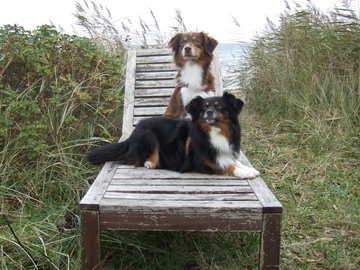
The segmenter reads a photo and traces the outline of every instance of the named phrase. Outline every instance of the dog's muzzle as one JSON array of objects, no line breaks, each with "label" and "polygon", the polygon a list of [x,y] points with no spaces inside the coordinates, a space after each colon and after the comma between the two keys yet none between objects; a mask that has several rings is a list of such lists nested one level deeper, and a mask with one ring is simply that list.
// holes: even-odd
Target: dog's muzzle
[{"label": "dog's muzzle", "polygon": [[205,122],[208,124],[215,124],[217,122],[217,118],[218,114],[217,113],[214,109],[208,108],[209,109],[205,110],[204,115]]}]

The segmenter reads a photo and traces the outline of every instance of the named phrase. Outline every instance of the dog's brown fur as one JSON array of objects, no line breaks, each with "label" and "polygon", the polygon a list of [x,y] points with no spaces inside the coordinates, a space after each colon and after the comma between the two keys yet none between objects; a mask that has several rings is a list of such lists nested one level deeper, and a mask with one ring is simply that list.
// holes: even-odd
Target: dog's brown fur
[{"label": "dog's brown fur", "polygon": [[[187,96],[191,96],[193,91],[194,99],[197,95],[196,91],[202,90],[203,91],[211,91],[215,92],[214,82],[215,78],[210,70],[211,62],[213,58],[213,52],[218,43],[217,41],[203,32],[192,32],[188,33],[179,33],[172,37],[168,45],[172,48],[175,63],[179,70],[176,77],[178,85],[175,89],[170,99],[168,106],[164,115],[165,116],[176,118],[182,118],[186,116],[184,100],[181,91],[182,88],[186,87]],[[202,70],[201,74],[195,74],[192,76],[201,76],[201,78],[190,78],[183,76],[185,69],[188,68],[187,63],[191,63],[192,65],[196,65]],[[195,89],[190,85],[188,81],[192,81],[197,80],[202,83]]]}]

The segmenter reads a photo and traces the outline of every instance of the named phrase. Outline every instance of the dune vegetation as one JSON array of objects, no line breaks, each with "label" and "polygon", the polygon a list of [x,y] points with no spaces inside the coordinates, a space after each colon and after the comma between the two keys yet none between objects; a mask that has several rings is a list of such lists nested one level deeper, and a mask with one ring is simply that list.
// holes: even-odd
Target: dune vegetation
[{"label": "dune vegetation", "polygon": [[[80,269],[80,236],[78,203],[99,171],[98,167],[89,165],[85,159],[85,153],[97,144],[116,141],[121,132],[122,104],[126,48],[132,34],[141,47],[148,47],[155,39],[154,46],[164,46],[168,38],[156,23],[156,16],[152,13],[155,29],[143,24],[143,32],[133,33],[124,21],[120,30],[114,27],[105,8],[95,4],[77,5],[79,23],[88,33],[89,38],[64,34],[50,26],[40,26],[35,30],[29,31],[20,26],[0,26],[0,261],[1,269]],[[347,4],[324,15],[310,3],[307,7],[288,8],[283,13],[278,24],[268,23],[265,30],[255,38],[254,45],[246,53],[236,69],[241,92],[246,94],[246,109],[241,120],[244,132],[242,146],[246,154],[284,206],[281,253],[281,269],[358,269],[360,260],[359,217],[360,141],[360,18]],[[104,269],[257,269],[259,233],[104,232],[102,236],[102,257],[105,261]],[[176,11],[176,19],[179,25],[171,31],[186,30],[180,11]]]}]

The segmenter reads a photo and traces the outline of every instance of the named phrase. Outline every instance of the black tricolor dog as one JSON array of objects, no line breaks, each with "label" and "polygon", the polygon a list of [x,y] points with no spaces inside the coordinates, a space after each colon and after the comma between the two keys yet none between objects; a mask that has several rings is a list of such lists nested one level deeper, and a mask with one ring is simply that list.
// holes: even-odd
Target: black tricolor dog
[{"label": "black tricolor dog", "polygon": [[204,99],[200,97],[193,99],[186,108],[192,119],[177,119],[165,117],[156,117],[143,120],[138,124],[128,139],[122,142],[103,146],[95,149],[86,156],[91,164],[99,164],[109,161],[120,161],[124,164],[184,172],[196,172],[214,174],[225,174],[237,176],[241,178],[254,178],[259,175],[258,171],[243,165],[237,159],[240,149],[240,127],[238,116],[243,106],[243,102],[231,94],[225,92],[222,97],[213,97]]}]

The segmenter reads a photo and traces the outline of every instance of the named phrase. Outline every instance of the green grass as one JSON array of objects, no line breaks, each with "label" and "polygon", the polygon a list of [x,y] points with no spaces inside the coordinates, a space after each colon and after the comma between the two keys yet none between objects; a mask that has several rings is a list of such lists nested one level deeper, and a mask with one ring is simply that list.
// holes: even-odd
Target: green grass
[{"label": "green grass", "polygon": [[244,117],[246,135],[243,144],[247,155],[258,168],[262,171],[264,179],[284,206],[281,253],[281,264],[283,269],[357,269],[359,265],[359,254],[360,241],[358,233],[359,229],[359,188],[357,183],[360,178],[360,172],[358,150],[352,147],[346,148],[340,145],[329,145],[313,147],[307,136],[312,133],[307,126],[301,127],[298,122],[291,125],[287,122],[267,122],[248,115]]},{"label": "green grass", "polygon": [[103,258],[108,258],[104,269],[211,269],[256,269],[258,246],[259,235],[255,233],[210,233],[178,232],[125,232],[123,233],[108,233],[103,236]]},{"label": "green grass", "polygon": [[283,204],[284,208],[282,236],[281,265],[283,269],[356,269],[360,268],[359,209],[360,152],[359,147],[360,121],[359,46],[360,20],[351,8],[345,5],[327,15],[320,12],[310,3],[307,8],[288,9],[281,17],[280,26],[269,24],[266,31],[256,39],[255,45],[248,52],[246,65],[240,70],[242,91],[246,91],[248,113],[243,119],[246,125],[243,145],[248,156],[263,173],[264,179]]}]

